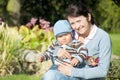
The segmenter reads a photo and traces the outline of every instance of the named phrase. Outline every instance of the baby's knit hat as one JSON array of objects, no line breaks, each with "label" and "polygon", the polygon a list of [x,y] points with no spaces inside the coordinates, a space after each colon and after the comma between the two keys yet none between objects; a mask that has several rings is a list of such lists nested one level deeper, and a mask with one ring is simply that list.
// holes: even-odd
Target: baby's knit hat
[{"label": "baby's knit hat", "polygon": [[69,32],[72,32],[72,29],[68,21],[66,20],[59,20],[55,23],[54,27],[53,32],[54,30],[54,35],[57,36],[59,36],[65,34]]}]

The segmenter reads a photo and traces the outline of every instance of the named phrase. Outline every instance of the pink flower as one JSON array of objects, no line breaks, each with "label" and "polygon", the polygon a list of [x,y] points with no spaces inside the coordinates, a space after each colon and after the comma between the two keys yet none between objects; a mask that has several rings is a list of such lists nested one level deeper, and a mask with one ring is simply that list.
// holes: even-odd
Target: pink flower
[{"label": "pink flower", "polygon": [[0,16],[0,24],[2,24],[3,20]]},{"label": "pink flower", "polygon": [[41,19],[39,20],[40,24],[40,28],[42,29],[46,29],[50,27],[50,22],[43,19]]},{"label": "pink flower", "polygon": [[30,30],[32,28],[32,24],[30,22],[26,24],[26,28],[27,26]]},{"label": "pink flower", "polygon": [[34,26],[36,23],[38,19],[36,18],[31,18],[30,23]]}]

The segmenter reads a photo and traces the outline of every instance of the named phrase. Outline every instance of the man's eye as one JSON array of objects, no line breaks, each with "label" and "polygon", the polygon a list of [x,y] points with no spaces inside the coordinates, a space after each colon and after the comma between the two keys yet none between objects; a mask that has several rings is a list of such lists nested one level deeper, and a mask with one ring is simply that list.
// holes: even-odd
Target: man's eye
[{"label": "man's eye", "polygon": [[79,20],[75,22],[80,22],[82,20]]}]

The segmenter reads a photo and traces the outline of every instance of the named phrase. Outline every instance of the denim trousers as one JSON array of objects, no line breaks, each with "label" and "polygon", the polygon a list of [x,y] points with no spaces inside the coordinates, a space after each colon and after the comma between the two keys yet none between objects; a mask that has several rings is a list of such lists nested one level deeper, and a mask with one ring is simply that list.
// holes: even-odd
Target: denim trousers
[{"label": "denim trousers", "polygon": [[74,78],[74,77],[67,76],[61,73],[57,70],[57,66],[56,65],[52,65],[52,66],[44,75],[42,79],[43,80],[80,80],[78,78]]}]

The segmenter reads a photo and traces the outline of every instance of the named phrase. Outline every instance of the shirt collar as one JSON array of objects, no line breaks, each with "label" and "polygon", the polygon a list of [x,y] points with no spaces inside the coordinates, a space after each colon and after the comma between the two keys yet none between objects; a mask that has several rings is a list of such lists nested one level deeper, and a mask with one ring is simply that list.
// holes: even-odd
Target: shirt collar
[{"label": "shirt collar", "polygon": [[93,39],[94,36],[97,30],[97,26],[95,25],[94,24],[92,30],[91,30],[89,35],[87,35],[89,36],[85,38],[87,39]]},{"label": "shirt collar", "polygon": [[[95,25],[94,24],[92,30],[91,30],[89,35],[87,35],[89,36],[85,38],[87,39],[93,39],[94,36],[96,32],[98,27]],[[79,33],[75,32],[75,39],[78,39],[78,34]]]}]

